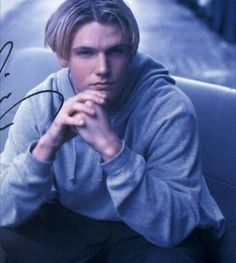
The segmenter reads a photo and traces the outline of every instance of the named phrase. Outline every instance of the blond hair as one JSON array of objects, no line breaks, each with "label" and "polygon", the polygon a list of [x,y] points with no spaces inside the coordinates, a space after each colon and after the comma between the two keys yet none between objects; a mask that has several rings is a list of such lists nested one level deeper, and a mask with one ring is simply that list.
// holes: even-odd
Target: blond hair
[{"label": "blond hair", "polygon": [[132,55],[136,54],[139,43],[139,29],[135,18],[131,10],[123,0],[65,0],[52,15],[48,21],[45,30],[45,44],[48,44],[55,53],[62,59],[69,59],[71,45],[74,35],[80,26],[86,23],[94,21],[104,24],[112,24],[114,23],[119,25],[125,38],[129,40],[130,50]]}]

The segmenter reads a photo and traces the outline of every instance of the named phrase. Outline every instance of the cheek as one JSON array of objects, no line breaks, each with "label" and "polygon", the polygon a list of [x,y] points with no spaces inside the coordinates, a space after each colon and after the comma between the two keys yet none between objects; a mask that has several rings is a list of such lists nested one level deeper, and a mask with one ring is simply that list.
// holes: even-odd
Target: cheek
[{"label": "cheek", "polygon": [[75,75],[79,75],[84,76],[88,75],[91,70],[91,67],[90,67],[84,63],[80,62],[82,63],[76,62],[78,63],[71,63],[69,66],[71,74],[72,72]]},{"label": "cheek", "polygon": [[122,78],[120,79],[124,79],[127,75],[129,67],[129,63],[122,63],[122,62],[118,64],[116,68],[117,77]]},{"label": "cheek", "polygon": [[73,84],[76,89],[78,89],[79,86],[81,91],[82,90],[84,89],[89,77],[90,77],[91,73],[91,67],[88,66],[83,63],[79,63],[81,64],[72,64],[69,66],[71,74]]}]

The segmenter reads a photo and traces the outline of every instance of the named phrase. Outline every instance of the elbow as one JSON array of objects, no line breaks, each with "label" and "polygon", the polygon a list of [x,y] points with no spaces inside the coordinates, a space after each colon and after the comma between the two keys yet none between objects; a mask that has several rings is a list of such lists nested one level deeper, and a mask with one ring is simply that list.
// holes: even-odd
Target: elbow
[{"label": "elbow", "polygon": [[21,220],[18,220],[18,218],[17,213],[15,209],[11,209],[10,211],[5,211],[1,213],[0,222],[0,228],[14,228],[14,227],[19,225]]},{"label": "elbow", "polygon": [[146,236],[147,240],[148,240],[152,243],[160,247],[169,248],[167,247],[172,247],[176,246],[180,244],[190,237],[196,227],[197,227],[198,223],[198,217],[191,214],[191,216],[188,216],[173,220],[171,220],[167,223],[163,225],[162,226],[160,230],[154,233],[152,232],[150,237]]},{"label": "elbow", "polygon": [[146,237],[147,240],[151,243],[159,247],[168,248],[176,246],[182,243],[186,238],[187,237],[180,236],[178,237],[174,237],[176,238],[170,237],[164,237],[161,239],[156,240],[156,239]]},{"label": "elbow", "polygon": [[26,222],[32,215],[33,217],[33,212],[31,213],[21,213],[15,209],[10,209],[12,210],[5,213],[1,214],[0,223],[0,228],[14,228],[19,226]]},{"label": "elbow", "polygon": [[191,234],[192,231],[188,232],[190,233],[180,233],[173,235],[168,235],[157,238],[150,237],[152,238],[146,237],[146,238],[148,241],[155,245],[159,247],[168,248],[176,246],[180,244],[186,240]]}]

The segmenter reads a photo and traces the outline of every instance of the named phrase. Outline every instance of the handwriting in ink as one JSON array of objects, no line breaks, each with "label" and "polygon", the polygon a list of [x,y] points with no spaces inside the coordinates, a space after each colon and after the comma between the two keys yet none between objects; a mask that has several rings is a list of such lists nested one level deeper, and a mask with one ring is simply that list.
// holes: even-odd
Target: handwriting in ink
[{"label": "handwriting in ink", "polygon": [[[14,46],[12,41],[7,41],[9,42],[6,42],[0,50],[0,55],[1,55],[3,51],[7,49],[8,52],[7,55],[0,68],[0,74],[1,74],[8,60],[9,59],[13,49],[13,45]],[[6,77],[10,75],[10,73],[5,73],[4,76]]]},{"label": "handwriting in ink", "polygon": [[5,96],[0,99],[0,105],[1,103],[4,99],[6,99],[10,97],[12,93],[10,92],[9,94]]},{"label": "handwriting in ink", "polygon": [[[17,102],[12,106],[5,112],[0,116],[0,120],[9,112],[15,107],[19,104],[25,100],[30,98],[31,97],[44,93],[53,93],[59,95],[61,103],[58,110],[57,111],[53,117],[53,119],[55,118],[62,107],[62,106],[64,102],[64,97],[60,92],[52,90],[46,90],[42,91],[39,91],[31,94],[25,97]],[[1,67],[0,68],[0,76],[7,62],[10,57],[11,53],[13,49],[13,42],[11,41],[7,41],[0,50],[0,54],[7,49],[8,49],[7,55]],[[9,93],[1,98],[0,99],[0,104],[5,100],[7,100],[12,94],[10,91]],[[1,131],[9,127],[14,123],[12,122],[2,127],[0,127],[0,131]],[[10,73],[8,72],[4,74],[4,77],[6,77],[10,75]]]},{"label": "handwriting in ink", "polygon": [[[59,107],[59,108],[53,117],[53,120],[57,115],[58,113],[61,109],[64,102],[64,97],[60,92],[52,90],[42,90],[44,91],[39,91],[31,94],[25,97],[17,102],[7,110],[4,114],[0,116],[0,120],[10,111],[19,104],[25,100],[30,98],[31,97],[35,96],[39,94],[46,93],[54,93],[60,96],[61,103]],[[5,129],[11,126],[14,123],[10,123],[4,126],[5,127],[0,127],[0,131]],[[1,104],[2,99],[3,99],[7,98],[11,96],[11,93],[9,93],[9,94],[1,99],[0,102]]]}]

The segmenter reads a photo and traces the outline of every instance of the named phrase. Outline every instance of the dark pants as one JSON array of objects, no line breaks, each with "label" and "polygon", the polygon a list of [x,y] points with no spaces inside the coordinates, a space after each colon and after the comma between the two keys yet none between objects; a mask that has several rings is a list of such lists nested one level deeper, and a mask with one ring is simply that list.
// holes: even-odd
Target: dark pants
[{"label": "dark pants", "polygon": [[178,246],[170,248],[163,248],[155,246],[124,224],[119,222],[103,222],[90,219],[80,216],[64,208],[59,203],[44,205],[33,217],[23,224],[13,229],[0,229],[0,244],[2,248],[8,256],[11,263],[79,263],[83,262],[92,263],[127,263],[199,263],[205,262],[206,251],[196,235],[191,235],[188,239]]}]

